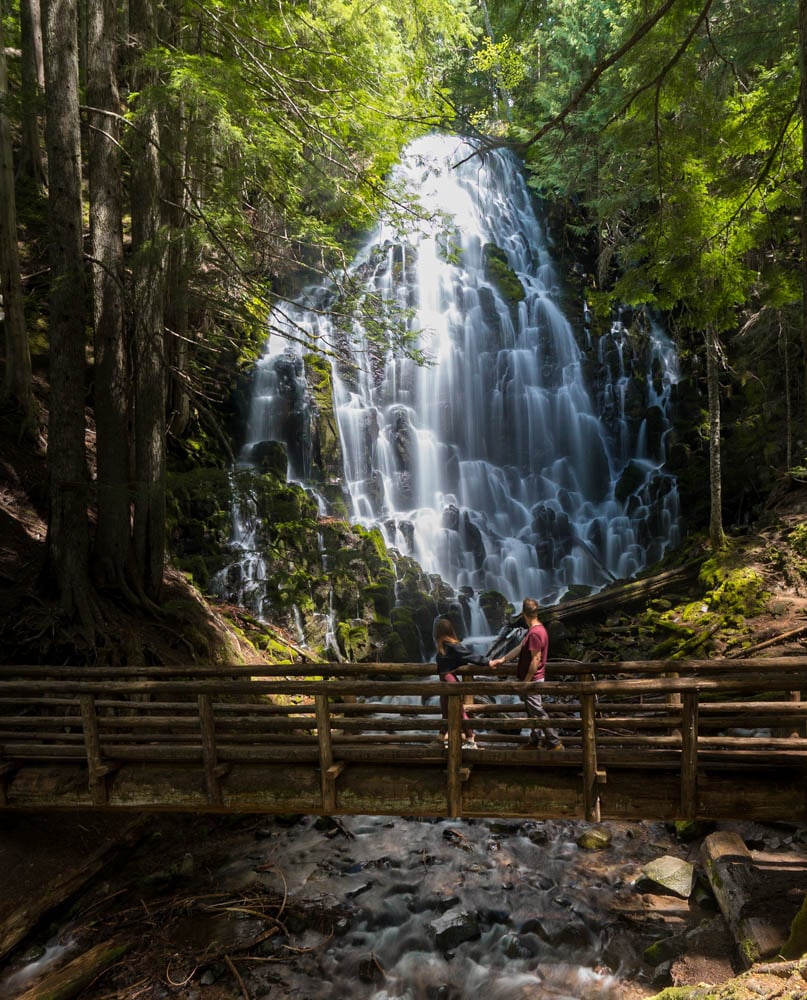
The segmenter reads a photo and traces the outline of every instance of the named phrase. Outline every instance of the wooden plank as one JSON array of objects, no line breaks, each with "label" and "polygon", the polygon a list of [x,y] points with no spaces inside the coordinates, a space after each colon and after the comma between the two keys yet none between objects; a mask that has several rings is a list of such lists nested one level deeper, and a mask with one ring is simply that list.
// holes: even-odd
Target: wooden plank
[{"label": "wooden plank", "polygon": [[696,692],[686,692],[683,697],[683,723],[681,731],[682,739],[680,809],[682,819],[694,820],[697,816],[697,778],[698,756],[698,697]]},{"label": "wooden plank", "polygon": [[594,695],[587,695],[582,700],[583,775],[583,793],[585,818],[589,822],[600,823],[600,806],[597,779],[597,752],[595,714],[596,707]]},{"label": "wooden plank", "polygon": [[462,760],[462,696],[450,696],[448,698],[448,739],[447,762],[447,786],[446,793],[448,814],[448,818],[460,818],[462,814],[462,778],[461,774]]},{"label": "wooden plank", "polygon": [[219,775],[217,769],[219,765],[216,733],[214,712],[211,697],[207,695],[199,695],[198,700],[198,721],[201,737],[202,758],[205,774],[205,781],[208,800],[212,805],[220,805],[222,801],[222,793]]},{"label": "wooden plank", "polygon": [[[83,679],[46,681],[54,694],[92,694],[97,696],[123,692],[131,695],[208,694],[226,697],[241,695],[298,695],[304,691],[308,696],[322,693],[334,697],[345,695],[382,698],[391,695],[440,696],[442,682],[430,680],[346,680],[235,680],[161,680],[130,681],[95,678],[88,680],[85,672]],[[741,672],[726,676],[682,676],[678,679],[660,677],[586,681],[545,681],[542,695],[563,698],[593,693],[599,695],[661,695],[689,690],[705,692],[733,691],[737,692],[786,691],[807,688],[807,671],[779,669],[771,672],[748,671],[744,667]],[[464,695],[522,695],[529,686],[520,681],[468,681],[464,682]],[[32,681],[21,679],[11,680],[5,671],[0,682],[0,695],[26,694]]]},{"label": "wooden plank", "polygon": [[80,700],[81,716],[88,770],[88,785],[95,805],[105,805],[107,800],[106,776],[109,770],[104,765],[102,760],[94,699],[93,695],[82,695]]},{"label": "wooden plank", "polygon": [[336,810],[336,784],[337,772],[335,772],[331,734],[331,722],[329,708],[329,700],[326,695],[320,694],[315,697],[317,731],[321,784],[322,808],[323,815],[332,815]]}]

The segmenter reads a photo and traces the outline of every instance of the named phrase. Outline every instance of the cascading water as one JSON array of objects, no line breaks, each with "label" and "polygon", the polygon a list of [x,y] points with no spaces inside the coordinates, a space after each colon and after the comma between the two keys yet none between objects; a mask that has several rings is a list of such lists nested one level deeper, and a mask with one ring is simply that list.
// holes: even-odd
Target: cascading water
[{"label": "cascading water", "polygon": [[258,373],[246,448],[271,438],[286,443],[291,477],[306,482],[310,475],[310,419],[300,338],[348,353],[351,364],[335,364],[332,384],[352,520],[380,527],[387,542],[457,588],[500,591],[514,603],[529,595],[551,604],[575,585],[595,588],[635,574],[679,542],[676,480],[663,472],[670,389],[677,379],[674,350],[654,325],[640,339],[620,321],[592,348],[583,329],[576,331],[560,307],[561,289],[546,237],[516,158],[505,151],[475,154],[469,143],[447,136],[429,136],[412,143],[402,161],[397,179],[418,196],[418,221],[382,221],[353,267],[369,294],[412,314],[407,323],[430,361],[425,366],[390,347],[382,357],[357,318],[348,335],[329,318],[329,290],[317,289],[310,300],[279,315]]}]

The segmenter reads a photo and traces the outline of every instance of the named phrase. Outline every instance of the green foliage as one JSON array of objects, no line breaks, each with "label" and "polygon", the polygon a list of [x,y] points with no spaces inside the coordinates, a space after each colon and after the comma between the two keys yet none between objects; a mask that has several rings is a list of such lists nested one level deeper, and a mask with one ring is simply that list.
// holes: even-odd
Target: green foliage
[{"label": "green foliage", "polygon": [[[526,141],[555,116],[563,113],[563,125],[529,147],[534,186],[548,196],[576,200],[576,219],[598,245],[598,290],[623,302],[657,304],[666,309],[685,310],[690,326],[729,329],[736,325],[737,309],[753,296],[763,308],[794,306],[800,293],[792,251],[801,152],[797,102],[797,8],[753,0],[735,3],[718,0],[709,8],[708,30],[696,0],[677,3],[609,69],[601,68],[648,17],[648,6],[635,0],[598,0],[587,4],[549,0],[507,37],[508,59],[522,58],[523,74],[514,78],[512,138]],[[506,4],[495,9],[494,33],[513,30],[512,9]],[[600,77],[583,95],[579,88],[596,71]],[[494,59],[476,60],[490,69]]]},{"label": "green foliage", "polygon": [[800,556],[807,557],[807,524],[803,524],[798,525],[790,534],[788,539],[791,546]]}]

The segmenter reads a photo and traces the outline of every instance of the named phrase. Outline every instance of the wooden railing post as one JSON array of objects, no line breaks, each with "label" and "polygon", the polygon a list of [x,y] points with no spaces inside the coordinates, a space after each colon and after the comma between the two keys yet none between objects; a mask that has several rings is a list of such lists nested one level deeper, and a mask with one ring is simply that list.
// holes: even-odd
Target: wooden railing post
[{"label": "wooden railing post", "polygon": [[106,784],[106,776],[109,770],[103,763],[101,756],[99,735],[94,694],[80,695],[80,702],[83,732],[88,769],[88,786],[94,805],[108,805],[108,790]]},{"label": "wooden railing post", "polygon": [[[459,818],[462,814],[462,775],[461,771],[462,759],[462,716],[463,696],[459,694],[448,693],[448,715],[447,792],[448,818]],[[446,685],[450,690],[455,688],[459,689],[462,685]]]},{"label": "wooden railing post", "polygon": [[333,815],[336,811],[336,780],[343,769],[344,764],[334,764],[331,731],[331,725],[328,695],[318,694],[315,697],[315,711],[318,737],[321,783],[321,794],[323,815]]},{"label": "wooden railing post", "polygon": [[693,820],[697,818],[697,759],[699,698],[697,690],[685,692],[683,696],[683,713],[682,736],[680,810],[682,819]]},{"label": "wooden railing post", "polygon": [[202,694],[197,697],[202,745],[202,751],[205,774],[207,799],[211,805],[222,805],[222,794],[219,773],[215,729],[215,722],[211,695]]},{"label": "wooden railing post", "polygon": [[600,804],[598,788],[598,777],[595,714],[596,695],[586,693],[581,696],[582,747],[583,751],[583,789],[585,817],[588,822],[600,822]]}]

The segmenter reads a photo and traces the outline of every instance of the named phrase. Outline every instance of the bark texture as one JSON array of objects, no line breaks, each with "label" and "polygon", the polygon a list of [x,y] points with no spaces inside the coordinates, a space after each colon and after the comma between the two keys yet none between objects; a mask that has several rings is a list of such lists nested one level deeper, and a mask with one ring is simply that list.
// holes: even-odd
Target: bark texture
[{"label": "bark texture", "polygon": [[97,435],[98,486],[97,499],[98,518],[93,553],[93,578],[98,586],[126,589],[125,575],[130,542],[130,469],[129,392],[131,384],[125,328],[121,166],[118,74],[116,0],[99,0],[88,7],[88,48],[87,89],[89,108],[89,179],[94,331],[94,388]]},{"label": "bark texture", "polygon": [[87,625],[91,620],[89,608],[87,494],[85,442],[85,288],[82,239],[81,149],[80,138],[77,36],[77,0],[45,0],[45,35],[46,127],[50,179],[49,194],[51,284],[50,288],[50,397],[48,445],[49,509],[47,572],[55,584],[63,609],[69,618],[78,614]]}]

